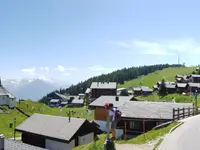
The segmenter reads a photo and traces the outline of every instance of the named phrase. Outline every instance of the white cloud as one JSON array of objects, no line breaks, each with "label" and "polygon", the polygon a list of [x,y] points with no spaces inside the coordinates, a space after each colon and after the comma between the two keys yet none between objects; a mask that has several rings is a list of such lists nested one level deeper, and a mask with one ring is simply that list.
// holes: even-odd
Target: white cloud
[{"label": "white cloud", "polygon": [[71,74],[69,73],[64,73],[65,76],[69,76]]},{"label": "white cloud", "polygon": [[188,52],[191,54],[200,54],[200,45],[198,42],[191,38],[186,38],[188,39],[179,39],[163,40],[151,41],[137,40],[123,41],[115,42],[111,42],[111,43],[124,49],[129,49],[129,51],[139,52],[139,53],[143,54],[162,55],[176,55],[184,52]]},{"label": "white cloud", "polygon": [[50,70],[50,68],[48,67],[41,67],[40,70],[43,71],[49,72]]},{"label": "white cloud", "polygon": [[37,68],[24,68],[26,69],[21,69],[21,72],[23,72],[33,75],[35,73],[36,69]]},{"label": "white cloud", "polygon": [[61,72],[70,71],[74,71],[78,69],[72,67],[68,68],[65,67],[61,65],[59,65],[54,69],[57,71]]}]

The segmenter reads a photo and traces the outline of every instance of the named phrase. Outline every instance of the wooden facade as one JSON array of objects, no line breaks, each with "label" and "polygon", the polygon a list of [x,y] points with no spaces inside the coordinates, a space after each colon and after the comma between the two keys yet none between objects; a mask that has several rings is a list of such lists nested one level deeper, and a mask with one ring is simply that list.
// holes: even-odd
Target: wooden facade
[{"label": "wooden facade", "polygon": [[58,139],[55,137],[49,137],[37,134],[36,134],[29,132],[22,131],[18,130],[15,130],[22,133],[22,142],[28,144],[39,147],[44,148],[45,148],[46,143],[46,139],[48,139],[54,141],[65,143],[70,143],[73,139],[75,142],[75,147],[78,146],[79,146],[78,139],[79,136],[83,136],[88,134],[90,133],[94,133],[94,141],[97,137],[97,134],[101,133],[100,131],[94,123],[90,123],[89,121],[85,121],[84,123],[77,131],[69,141],[65,140]]},{"label": "wooden facade", "polygon": [[120,122],[118,123],[117,128],[119,129],[123,129],[124,131],[124,137],[125,141],[129,137],[131,138],[139,135],[149,131],[153,129],[155,127],[163,123],[170,121],[171,120],[165,120],[151,119],[135,118],[122,118]]},{"label": "wooden facade", "polygon": [[104,107],[96,107],[94,114],[94,120],[97,120],[106,121],[107,112],[106,111]]},{"label": "wooden facade", "polygon": [[117,95],[117,89],[91,89],[91,98],[99,98],[99,97],[104,95],[107,96],[113,96]]}]

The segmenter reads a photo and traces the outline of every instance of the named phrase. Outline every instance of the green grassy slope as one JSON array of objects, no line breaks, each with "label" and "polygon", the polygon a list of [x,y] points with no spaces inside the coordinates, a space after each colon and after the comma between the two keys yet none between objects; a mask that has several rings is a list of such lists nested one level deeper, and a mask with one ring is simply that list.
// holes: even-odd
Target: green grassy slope
[{"label": "green grassy slope", "polygon": [[[176,122],[174,123],[173,123],[166,127],[164,127],[160,129],[150,131],[135,138],[129,140],[123,141],[125,140],[121,141],[117,141],[116,143],[123,144],[144,144],[148,142],[149,141],[154,140],[168,133],[169,133],[169,131],[179,123]],[[100,135],[98,140],[95,142],[94,142],[84,145],[75,148],[72,150],[102,150],[103,148],[103,146],[106,136],[107,135],[103,134],[101,135]]]},{"label": "green grassy slope", "polygon": [[[71,110],[76,111],[76,115],[75,115],[71,117],[76,117],[85,118],[89,120],[93,119],[93,111],[89,112],[91,113],[89,115],[86,111],[87,109],[86,107],[78,108],[71,108],[63,107],[62,109],[60,108],[51,108],[44,104],[36,102],[28,101],[23,101],[20,105],[17,102],[17,106],[22,110],[28,114],[31,115],[34,113],[46,114],[60,116],[67,116],[66,112],[70,112],[68,111]],[[7,113],[0,113],[0,134],[4,134],[6,138],[7,137],[13,137],[13,129],[9,128],[9,124],[12,123],[13,123],[14,118],[16,118],[16,124],[18,125],[28,118],[15,109],[12,110],[8,110],[10,111]]]},{"label": "green grassy slope", "polygon": [[[167,81],[175,81],[175,76],[178,74],[191,74],[193,70],[194,71],[195,71],[195,67],[179,67],[177,68],[169,68],[154,72],[154,73],[149,74],[146,76],[141,76],[141,79],[142,85],[151,87],[157,83],[157,81],[161,81],[163,78]],[[128,81],[123,84],[118,86],[119,88],[126,87],[135,86],[139,86],[140,82],[140,79],[136,79]]]}]

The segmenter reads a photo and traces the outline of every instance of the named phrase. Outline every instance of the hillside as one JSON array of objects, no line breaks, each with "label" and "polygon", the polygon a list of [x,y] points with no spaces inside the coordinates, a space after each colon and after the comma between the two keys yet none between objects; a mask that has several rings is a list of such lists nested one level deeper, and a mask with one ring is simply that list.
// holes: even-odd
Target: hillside
[{"label": "hillside", "polygon": [[[87,80],[83,82],[78,83],[77,85],[73,85],[66,89],[62,89],[59,91],[62,95],[63,94],[67,93],[71,95],[76,95],[80,93],[84,93],[87,88],[90,87],[91,83],[96,81],[97,82],[116,82],[122,85],[123,84],[127,81],[134,79],[136,79],[140,76],[143,75],[147,75],[156,71],[165,69],[166,68],[173,68],[180,67],[184,68],[184,66],[180,65],[172,64],[174,65],[164,64],[160,64],[158,65],[142,66],[138,67],[124,68],[125,69],[118,70],[108,74],[105,74],[98,76],[90,78]],[[39,101],[43,103],[45,102],[46,103],[48,102],[47,98],[48,96],[49,95],[45,96]],[[49,94],[51,94],[50,92]]]},{"label": "hillside", "polygon": [[141,76],[141,77],[136,79],[130,80],[124,83],[125,84],[121,84],[120,83],[119,88],[126,87],[135,86],[139,86],[140,84],[140,79],[143,86],[147,86],[151,87],[157,83],[157,82],[162,80],[163,78],[167,81],[175,81],[175,76],[178,74],[190,74],[197,68],[193,67],[176,67],[174,68],[168,68],[161,70],[156,71],[145,76]]},{"label": "hillside", "polygon": [[[60,116],[67,116],[66,112],[68,112],[71,110],[76,111],[76,115],[71,117],[76,117],[85,118],[89,120],[92,120],[93,118],[93,111],[90,111],[90,113],[86,112],[87,108],[86,107],[78,108],[69,108],[65,107],[61,108],[51,108],[48,106],[47,105],[36,102],[30,101],[24,101],[20,102],[20,105],[18,101],[17,106],[17,107],[24,111],[26,114],[31,115],[34,113],[46,114]],[[7,112],[2,112],[0,109],[0,121],[1,119],[0,128],[0,134],[4,134],[7,137],[13,137],[13,129],[11,128],[9,128],[9,124],[12,123],[13,123],[13,119],[16,118],[16,125],[18,125],[26,119],[28,118],[15,109],[12,110],[8,110]],[[8,107],[3,107],[6,108]]]}]

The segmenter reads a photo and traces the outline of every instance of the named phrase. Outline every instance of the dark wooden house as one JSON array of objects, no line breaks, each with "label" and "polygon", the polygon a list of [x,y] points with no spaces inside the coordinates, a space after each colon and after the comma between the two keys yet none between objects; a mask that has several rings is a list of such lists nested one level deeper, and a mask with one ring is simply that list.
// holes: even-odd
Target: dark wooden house
[{"label": "dark wooden house", "polygon": [[94,113],[94,121],[99,125],[101,130],[104,131],[106,131],[106,111],[104,107],[106,103],[113,103],[114,105],[114,107],[118,107],[124,104],[124,102],[130,101],[135,99],[134,98],[133,96],[101,96],[90,104],[89,103],[89,108],[95,110]]},{"label": "dark wooden house", "polygon": [[186,93],[188,90],[188,84],[186,83],[177,83],[176,86],[177,93],[181,93],[179,94]]},{"label": "dark wooden house", "polygon": [[138,96],[142,94],[142,89],[139,87],[135,87],[133,88],[134,96]]},{"label": "dark wooden house", "polygon": [[115,82],[92,82],[90,89],[91,89],[91,98],[94,99],[99,98],[101,96],[106,95],[110,95],[114,96],[117,95],[117,83]]},{"label": "dark wooden house", "polygon": [[176,87],[176,85],[174,84],[167,84],[169,83],[165,84],[166,89],[168,94],[172,94],[177,92]]},{"label": "dark wooden house", "polygon": [[200,83],[200,75],[192,74],[191,77],[191,82],[194,83]]},{"label": "dark wooden house", "polygon": [[83,99],[79,99],[75,98],[75,100],[74,98],[70,104],[68,104],[68,107],[83,107],[84,105],[84,100]]},{"label": "dark wooden house", "polygon": [[23,122],[23,123],[16,127],[15,131],[21,132],[22,134],[22,142],[28,144],[40,147],[49,149],[70,150],[77,146],[90,143],[91,142],[96,138],[97,134],[97,126],[96,126],[88,121],[89,120],[84,119],[65,117],[53,116],[49,115],[35,114],[29,118]]},{"label": "dark wooden house", "polygon": [[199,91],[200,89],[200,83],[188,83],[187,85],[188,89],[187,87],[188,92],[195,92],[196,90]]},{"label": "dark wooden house", "polygon": [[170,121],[172,121],[173,117],[173,108],[175,108],[192,107],[192,103],[180,103],[160,102],[154,102],[134,101],[129,101],[118,107],[118,109],[122,112],[122,116],[121,121],[118,123],[117,130],[123,129],[123,138],[128,139],[136,136],[151,130],[160,124]]}]

